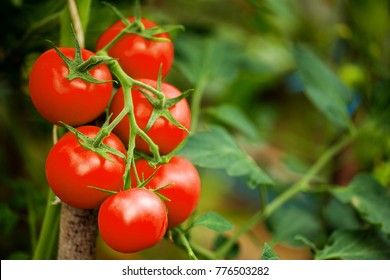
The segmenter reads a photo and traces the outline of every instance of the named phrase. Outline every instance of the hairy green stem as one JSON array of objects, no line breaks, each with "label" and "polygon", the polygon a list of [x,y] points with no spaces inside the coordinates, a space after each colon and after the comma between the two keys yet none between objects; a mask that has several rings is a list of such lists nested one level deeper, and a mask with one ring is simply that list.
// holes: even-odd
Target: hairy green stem
[{"label": "hairy green stem", "polygon": [[[135,33],[140,30],[144,30],[145,28],[140,19],[140,17],[136,17],[134,22],[129,25],[124,22],[123,21],[128,21],[117,9],[117,8],[107,2],[104,2],[105,5],[112,9],[112,10],[115,14],[121,18],[122,22],[127,25],[122,29],[120,31],[110,42],[101,49],[102,51],[106,52],[113,46],[117,43],[117,41],[121,39],[125,34],[134,33]],[[136,3],[137,6],[140,3]],[[136,8],[141,8],[136,6]]]},{"label": "hairy green stem", "polygon": [[[161,156],[159,152],[159,148],[147,134],[139,126],[136,121],[134,110],[134,106],[132,97],[131,90],[134,85],[140,86],[156,93],[156,89],[152,88],[144,83],[134,80],[125,73],[117,60],[112,60],[107,63],[111,71],[117,78],[122,86],[124,98],[124,107],[121,111],[110,123],[110,124],[102,128],[94,140],[94,145],[100,143],[119,123],[124,117],[128,116],[129,119],[130,131],[127,154],[126,169],[124,175],[124,189],[129,189],[130,187],[129,172],[134,160],[135,141],[138,134],[148,145],[153,156],[153,162],[156,164],[161,161]],[[97,55],[109,57],[106,51],[100,50]]]},{"label": "hairy green stem", "polygon": [[[119,81],[122,86],[124,94],[124,108],[119,114],[111,123],[108,127],[111,131],[128,113],[130,124],[130,130],[134,130],[134,133],[138,134],[149,146],[150,150],[154,157],[156,163],[160,161],[161,157],[159,153],[159,148],[153,141],[138,125],[135,118],[132,96],[130,93],[134,80],[127,75],[120,66],[118,61],[111,61],[108,65],[112,73],[117,77]],[[142,83],[136,83],[145,88],[148,89],[148,86]],[[101,54],[104,52],[98,52]]]},{"label": "hairy green stem", "polygon": [[309,170],[302,179],[297,182],[271,202],[267,206],[263,211],[262,209],[255,213],[247,222],[243,224],[225,244],[219,248],[216,254],[219,258],[223,258],[225,256],[240,237],[247,232],[257,224],[267,218],[286,202],[294,197],[294,196],[308,188],[310,182],[327,163],[357,137],[358,133],[352,133],[354,134],[349,134],[342,138],[327,150],[325,152]]},{"label": "hairy green stem", "polygon": [[141,87],[153,93],[157,98],[161,100],[165,98],[165,96],[163,92],[154,88],[150,86],[132,78],[130,78],[133,84]]},{"label": "hairy green stem", "polygon": [[[131,181],[129,177],[129,174],[132,164],[135,168],[134,149],[135,151],[136,141],[136,136],[137,134],[135,129],[130,129],[130,133],[129,137],[128,146],[127,156],[126,169],[124,175],[124,179],[125,183],[124,188],[125,190],[131,188]],[[130,120],[130,124],[135,123],[135,115],[130,112],[129,111],[128,116]],[[135,169],[134,174],[137,174]]]},{"label": "hairy green stem", "polygon": [[128,33],[126,28],[125,28],[121,30],[117,36],[101,49],[103,51],[108,51],[121,37],[127,33]]}]

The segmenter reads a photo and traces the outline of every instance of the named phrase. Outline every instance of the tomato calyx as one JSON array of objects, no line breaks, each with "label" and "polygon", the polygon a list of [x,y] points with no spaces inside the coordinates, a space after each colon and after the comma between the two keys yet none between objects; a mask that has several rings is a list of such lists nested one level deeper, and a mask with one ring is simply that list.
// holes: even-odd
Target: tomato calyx
[{"label": "tomato calyx", "polygon": [[160,72],[158,77],[157,86],[157,90],[151,92],[156,96],[153,97],[147,92],[141,88],[136,89],[153,105],[153,110],[148,122],[144,130],[146,132],[152,127],[156,120],[162,117],[166,119],[173,124],[179,128],[189,132],[187,128],[177,121],[172,115],[169,109],[182,100],[188,97],[193,90],[188,90],[184,92],[180,95],[176,97],[172,98],[166,98],[164,94],[161,90],[161,85],[162,81],[161,76],[161,67]]},{"label": "tomato calyx", "polygon": [[163,33],[168,33],[177,30],[184,30],[184,26],[180,25],[165,25],[157,26],[149,28],[145,28],[144,24],[142,22],[141,9],[139,1],[135,1],[134,16],[134,21],[130,22],[116,7],[111,4],[107,2],[101,2],[105,5],[112,10],[113,13],[122,21],[125,26],[121,31],[112,41],[102,48],[105,52],[112,47],[116,41],[117,41],[125,34],[134,34],[142,37],[148,40],[164,42],[171,42],[170,38],[158,37],[156,36]]},{"label": "tomato calyx", "polygon": [[73,127],[66,124],[62,122],[59,122],[62,124],[71,132],[75,134],[78,142],[80,145],[86,149],[90,150],[94,152],[102,157],[107,160],[112,161],[112,158],[108,155],[109,153],[119,157],[126,160],[126,156],[121,152],[103,143],[102,142],[105,137],[103,133],[105,129],[100,129],[99,133],[93,138],[91,138],[85,135]]},{"label": "tomato calyx", "polygon": [[[149,177],[145,179],[144,176],[144,174],[142,174],[142,178],[139,178],[139,176],[137,172],[134,172],[135,179],[137,183],[137,186],[132,187],[135,188],[144,188],[149,190],[156,194],[161,200],[166,201],[170,201],[170,199],[158,192],[169,186],[173,184],[174,183],[169,183],[155,189],[147,188],[147,186],[161,167],[161,165],[160,164]],[[135,169],[135,164],[133,164],[133,165]]]},{"label": "tomato calyx", "polygon": [[67,66],[69,70],[67,77],[68,80],[72,80],[78,78],[90,83],[99,84],[105,83],[114,82],[113,80],[100,80],[93,78],[88,71],[99,65],[104,63],[108,63],[116,59],[104,56],[91,56],[88,60],[84,61],[82,57],[81,50],[80,46],[75,36],[73,28],[72,29],[74,39],[75,49],[75,56],[73,60],[65,56],[52,41],[48,40],[48,41]]},{"label": "tomato calyx", "polygon": [[148,100],[152,104],[154,108],[151,115],[147,125],[144,132],[147,132],[151,128],[158,118],[163,117],[173,124],[179,128],[184,130],[188,132],[188,129],[178,122],[172,115],[169,110],[169,109],[183,99],[185,99],[191,92],[191,90],[186,91],[179,96],[174,98],[166,98],[164,97],[161,99],[155,97],[155,98],[151,96],[143,90],[139,90]]}]

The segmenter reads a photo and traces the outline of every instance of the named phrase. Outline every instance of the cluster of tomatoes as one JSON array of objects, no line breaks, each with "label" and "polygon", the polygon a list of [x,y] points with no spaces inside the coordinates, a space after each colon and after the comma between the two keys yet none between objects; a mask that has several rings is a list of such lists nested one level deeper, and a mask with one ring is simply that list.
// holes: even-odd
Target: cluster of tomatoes
[{"label": "cluster of tomatoes", "polygon": [[[109,57],[117,60],[126,75],[139,82],[128,91],[115,87],[112,80],[112,71],[106,63],[85,64],[92,57],[99,57],[93,52],[78,48],[56,47],[45,52],[37,59],[31,71],[29,85],[32,101],[39,113],[50,122],[56,125],[65,125],[69,130],[54,145],[49,153],[46,163],[46,175],[50,188],[64,202],[74,207],[85,209],[99,208],[98,223],[101,236],[110,247],[120,252],[135,252],[153,246],[161,240],[168,229],[179,225],[192,214],[198,203],[200,192],[200,180],[198,172],[190,162],[183,158],[173,155],[169,161],[151,165],[147,159],[150,153],[149,144],[137,134],[134,147],[128,143],[131,130],[129,117],[134,117],[137,124],[159,148],[160,155],[171,153],[187,136],[190,128],[191,118],[189,106],[185,98],[177,99],[182,93],[174,86],[162,81],[158,77],[164,78],[170,70],[175,50],[167,32],[159,33],[150,38],[137,33],[127,33],[120,37],[116,37],[122,30],[135,22],[140,32],[156,27],[156,24],[143,18],[138,20],[131,17],[126,24],[121,20],[106,29],[97,42],[96,52],[110,44],[107,53]],[[110,132],[99,141],[101,127],[95,125],[97,117],[112,115],[110,121],[116,118],[124,108],[126,95],[131,95],[133,110],[133,114],[126,114]],[[147,88],[157,89],[165,95],[164,101],[178,100],[167,107],[157,108],[150,100],[155,96]],[[149,121],[156,109],[167,112],[173,118],[174,122],[161,113],[150,126]],[[128,159],[130,148],[140,151],[145,157]]]}]

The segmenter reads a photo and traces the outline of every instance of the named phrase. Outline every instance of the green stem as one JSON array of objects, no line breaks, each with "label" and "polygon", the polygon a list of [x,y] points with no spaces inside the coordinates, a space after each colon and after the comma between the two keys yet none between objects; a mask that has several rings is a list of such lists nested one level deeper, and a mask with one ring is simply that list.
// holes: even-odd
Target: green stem
[{"label": "green stem", "polygon": [[141,31],[145,29],[145,28],[141,20],[140,11],[140,7],[138,1],[136,1],[135,12],[135,18],[134,22],[130,23],[126,17],[114,6],[107,2],[103,2],[106,6],[110,8],[122,21],[126,26],[122,29],[120,31],[110,42],[101,49],[102,51],[107,52],[120,38],[126,34],[133,33],[137,33],[137,31]]},{"label": "green stem", "polygon": [[107,51],[123,36],[127,33],[128,33],[127,28],[125,28],[121,30],[117,36],[113,39],[106,45],[100,50],[104,51]]},{"label": "green stem", "polygon": [[272,213],[288,200],[290,199],[300,192],[309,187],[310,182],[329,161],[333,158],[356,138],[357,134],[356,133],[352,134],[347,135],[328,149],[326,151],[309,170],[301,180],[296,183],[283,193],[276,199],[268,205],[264,212],[265,218],[269,217]]},{"label": "green stem", "polygon": [[[113,129],[117,126],[122,119],[127,115],[129,119],[130,129],[129,142],[127,154],[127,161],[124,179],[125,184],[124,189],[130,188],[130,183],[127,177],[134,157],[135,141],[136,136],[138,135],[148,144],[154,159],[153,162],[157,164],[161,161],[161,156],[159,152],[159,148],[147,134],[139,126],[136,121],[134,110],[134,106],[131,91],[132,87],[135,85],[139,86],[156,93],[157,90],[143,83],[133,79],[123,70],[117,60],[112,60],[107,62],[112,74],[116,76],[123,89],[124,103],[124,107],[120,113],[112,120],[110,124],[101,129],[94,140],[94,145],[98,145],[103,140],[105,136],[109,135]],[[106,51],[100,50],[97,55],[109,57]]]},{"label": "green stem", "polygon": [[192,260],[198,260],[198,259],[193,250],[192,247],[189,242],[185,235],[185,234],[181,229],[176,227],[171,230],[178,235],[179,240],[183,246],[185,248],[188,255]]},{"label": "green stem", "polygon": [[60,207],[59,205],[53,205],[53,201],[55,200],[55,196],[53,192],[49,190],[44,219],[41,230],[37,245],[34,252],[33,256],[33,260],[48,260],[52,258],[53,251],[54,251],[57,240],[58,226],[59,223]]},{"label": "green stem", "polygon": [[202,97],[206,87],[207,83],[207,75],[202,75],[202,77],[198,80],[195,91],[194,92],[192,96],[191,103],[192,120],[191,127],[191,131],[196,131],[197,129],[198,124],[199,120],[200,112]]},{"label": "green stem", "polygon": [[267,196],[267,186],[263,185],[261,185],[258,187],[260,196],[261,209],[264,211],[266,208],[268,203]]},{"label": "green stem", "polygon": [[218,257],[211,251],[195,243],[191,242],[189,242],[189,244],[192,249],[197,255],[201,256],[205,259],[210,260],[218,260]]},{"label": "green stem", "polygon": [[273,213],[287,201],[293,198],[294,196],[303,191],[308,187],[310,182],[318,173],[329,161],[349,144],[357,137],[358,133],[352,133],[354,134],[349,134],[342,138],[332,146],[328,149],[325,152],[317,161],[305,175],[304,177],[280,195],[274,200],[268,204],[266,208],[257,212],[245,223],[237,230],[234,234],[224,245],[220,247],[216,254],[219,258],[223,258],[229,251],[239,238],[244,234],[253,228],[256,224],[269,217]]},{"label": "green stem", "polygon": [[154,157],[156,163],[160,162],[161,158],[159,152],[159,148],[153,141],[138,125],[135,118],[134,108],[133,104],[132,95],[130,94],[131,88],[134,84],[141,86],[144,88],[149,89],[148,85],[138,82],[127,75],[120,66],[118,61],[113,61],[108,64],[112,73],[117,77],[119,81],[122,86],[124,94],[124,108],[116,118],[112,122],[108,127],[109,129],[113,129],[121,120],[128,113],[130,124],[130,131],[134,129],[134,134],[138,134],[149,146],[150,150]]},{"label": "green stem", "polygon": [[128,152],[127,156],[126,169],[124,175],[124,179],[125,183],[124,188],[126,190],[131,188],[131,181],[129,177],[129,173],[132,165],[134,168],[134,174],[136,174],[137,184],[139,184],[139,180],[138,175],[135,168],[135,161],[134,154],[135,146],[136,134],[135,130],[130,129],[130,132],[128,146]]},{"label": "green stem", "polygon": [[211,68],[210,61],[212,61],[211,57],[213,52],[214,47],[214,43],[210,38],[207,42],[204,52],[204,57],[202,65],[202,69],[200,77],[196,80],[195,91],[192,95],[191,104],[191,110],[192,116],[191,131],[196,131],[198,125],[201,108],[201,103],[202,99],[207,83],[210,78],[212,73],[210,71]]},{"label": "green stem", "polygon": [[165,96],[163,92],[152,87],[148,85],[143,83],[140,81],[130,78],[133,84],[141,87],[153,93],[157,98],[157,99],[161,100],[165,99]]},{"label": "green stem", "polygon": [[177,155],[180,150],[184,147],[188,140],[188,137],[187,137],[173,150],[167,154],[163,156],[162,157],[162,163],[168,163],[173,157]]}]

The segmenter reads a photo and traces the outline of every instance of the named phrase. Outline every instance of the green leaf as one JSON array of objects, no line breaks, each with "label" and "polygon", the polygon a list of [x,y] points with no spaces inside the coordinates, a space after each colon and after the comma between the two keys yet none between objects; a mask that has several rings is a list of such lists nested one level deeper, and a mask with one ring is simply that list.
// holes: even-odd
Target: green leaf
[{"label": "green leaf", "polygon": [[263,171],[249,155],[245,153],[229,134],[226,130],[220,127],[212,126],[209,131],[200,132],[189,137],[188,141],[180,153],[184,157],[188,159],[198,166],[208,168],[218,168],[223,169],[231,176],[244,176],[248,178],[249,186],[268,185],[272,185],[273,183],[269,176]]},{"label": "green leaf", "polygon": [[357,230],[361,228],[361,221],[358,215],[354,209],[350,204],[344,203],[340,201],[335,198],[332,198],[327,205],[323,209],[323,215],[326,222],[330,228],[336,229],[340,229]]},{"label": "green leaf", "polygon": [[298,235],[294,238],[298,241],[309,247],[312,251],[316,252],[318,250],[315,244],[307,238],[301,235]]},{"label": "green leaf", "polygon": [[358,260],[379,260],[390,259],[390,249],[389,244],[385,242],[374,233],[376,232],[368,231],[359,231],[337,230],[331,236],[328,244],[321,250],[319,250],[315,256],[316,260],[327,259]]},{"label": "green leaf", "polygon": [[371,224],[379,226],[380,230],[386,234],[390,234],[390,196],[387,190],[379,182],[369,175],[358,175],[347,188],[340,188],[333,191],[333,195],[341,201],[345,203],[350,203],[359,213],[364,220]]},{"label": "green leaf", "polygon": [[321,221],[318,217],[316,207],[318,202],[312,199],[305,201],[303,196],[288,202],[281,208],[277,210],[271,215],[267,221],[267,223],[273,233],[273,242],[280,242],[287,243],[294,246],[300,246],[303,244],[296,239],[297,236],[302,236],[308,239],[316,241],[322,237],[322,232]]},{"label": "green leaf", "polygon": [[352,126],[347,107],[348,104],[351,100],[351,92],[331,70],[311,51],[307,48],[303,46],[299,46],[294,49],[295,60],[296,58],[297,69],[305,88],[305,93],[315,106],[335,125],[342,128],[348,128]]},{"label": "green leaf", "polygon": [[258,140],[259,138],[258,130],[256,126],[243,111],[236,107],[232,105],[221,105],[221,106],[209,108],[205,111],[210,115],[223,123],[228,125],[242,133],[250,139],[254,140]]},{"label": "green leaf", "polygon": [[199,35],[189,32],[185,32],[180,34],[175,40],[175,64],[186,79],[196,88],[203,83],[207,84],[208,90],[216,93],[215,88],[221,89],[226,82],[230,84],[239,71],[242,66],[240,63],[243,57],[243,52],[242,47],[218,34],[214,34],[215,36],[203,34]]},{"label": "green leaf", "polygon": [[224,232],[229,230],[233,228],[233,225],[228,221],[218,214],[214,212],[206,212],[195,220],[193,223],[193,226],[203,226],[208,228],[217,232]]},{"label": "green leaf", "polygon": [[263,260],[279,260],[279,258],[272,249],[266,242],[264,245],[264,246],[261,258]]}]

